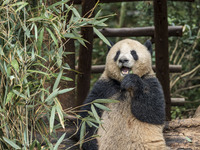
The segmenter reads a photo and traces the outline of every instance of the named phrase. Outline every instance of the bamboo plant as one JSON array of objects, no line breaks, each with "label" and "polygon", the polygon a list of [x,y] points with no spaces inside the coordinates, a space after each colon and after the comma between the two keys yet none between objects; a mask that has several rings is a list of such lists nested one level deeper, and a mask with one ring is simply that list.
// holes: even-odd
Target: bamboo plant
[{"label": "bamboo plant", "polygon": [[[96,26],[105,26],[104,22],[107,19],[99,17],[99,13],[93,18],[88,19],[80,16],[80,15],[73,5],[67,5],[68,0],[59,1],[49,6],[44,5],[43,0],[41,0],[33,4],[27,0],[5,0],[0,3],[0,87],[0,149],[34,149],[37,145],[37,149],[56,149],[63,140],[66,134],[63,134],[54,146],[50,141],[48,137],[53,135],[56,131],[55,129],[60,127],[65,128],[64,119],[65,114],[57,97],[59,95],[74,90],[73,88],[59,89],[59,83],[62,81],[69,82],[73,80],[63,75],[63,70],[66,69],[70,70],[67,64],[63,64],[62,57],[69,53],[63,51],[64,44],[62,41],[66,38],[72,38],[84,45],[86,41],[82,39],[79,33],[81,27],[86,26],[92,26],[97,35],[105,42],[109,43],[106,39],[96,28]],[[66,22],[69,12],[73,12],[71,18],[68,23]],[[54,121],[57,117],[60,123],[58,126],[54,126]],[[41,140],[36,139],[37,134],[41,135]],[[48,121],[44,121],[46,117]],[[42,143],[46,145],[42,147]]]}]

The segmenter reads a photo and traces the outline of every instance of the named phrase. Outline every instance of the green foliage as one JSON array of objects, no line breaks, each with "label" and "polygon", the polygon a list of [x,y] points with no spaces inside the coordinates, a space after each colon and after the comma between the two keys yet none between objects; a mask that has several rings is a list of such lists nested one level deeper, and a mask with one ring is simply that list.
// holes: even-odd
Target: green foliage
[{"label": "green foliage", "polygon": [[183,119],[182,114],[186,109],[183,107],[181,107],[175,106],[171,108],[171,115],[172,119]]},{"label": "green foliage", "polygon": [[[0,2],[0,55],[0,106],[0,149],[34,149],[34,147],[40,148],[43,141],[46,149],[57,149],[60,144],[63,140],[66,134],[62,135],[54,147],[49,138],[49,136],[54,134],[56,128],[54,124],[55,118],[60,122],[59,127],[65,128],[64,119],[65,114],[57,97],[59,95],[73,90],[75,88],[68,88],[60,90],[59,83],[63,81],[68,82],[73,80],[63,75],[63,70],[66,69],[70,70],[69,66],[63,63],[62,58],[69,53],[64,52],[64,45],[63,41],[67,38],[71,38],[77,40],[80,44],[85,45],[86,40],[82,39],[80,33],[80,27],[91,25],[96,31],[96,26],[104,26],[105,18],[101,19],[98,15],[93,18],[82,18],[76,9],[71,5],[67,5],[68,0],[59,1],[49,6],[44,5],[42,0],[32,4],[25,0],[15,0]],[[42,137],[41,142],[33,139],[39,133]],[[99,34],[100,38],[104,41],[108,43],[104,36]],[[67,20],[70,14],[71,11],[71,18],[68,22]],[[95,104],[99,107],[103,107],[101,105]],[[43,121],[45,117],[48,121]],[[94,125],[92,122],[90,125]]]},{"label": "green foliage", "polygon": [[93,135],[92,137],[88,137],[87,139],[85,138],[86,134],[86,124],[90,127],[95,126],[93,127],[100,128],[98,127],[102,125],[102,123],[101,118],[99,116],[96,110],[96,108],[98,108],[105,111],[110,111],[110,109],[109,108],[105,106],[105,104],[110,103],[116,103],[120,102],[118,100],[106,99],[97,99],[93,101],[90,103],[84,105],[91,105],[91,111],[88,111],[88,116],[84,118],[81,118],[79,115],[78,118],[82,120],[81,126],[80,129],[80,148],[81,148],[83,143],[91,140],[95,137],[99,136],[97,135]]},{"label": "green foliage", "polygon": [[170,64],[182,65],[182,73],[178,74],[171,74],[170,77],[171,81],[170,82],[171,93],[172,97],[183,97],[191,103],[185,104],[184,109],[179,108],[173,109],[174,113],[172,115],[173,118],[188,117],[192,117],[195,108],[200,104],[200,93],[199,95],[200,80],[199,75],[200,77],[200,63],[199,59],[200,53],[199,49],[200,41],[200,30],[199,26],[200,22],[198,15],[200,11],[200,4],[198,0],[193,3],[182,3],[168,2],[169,7],[168,12],[169,12],[168,16],[168,20],[170,25],[183,25],[183,36],[180,38],[169,38],[170,45]]}]

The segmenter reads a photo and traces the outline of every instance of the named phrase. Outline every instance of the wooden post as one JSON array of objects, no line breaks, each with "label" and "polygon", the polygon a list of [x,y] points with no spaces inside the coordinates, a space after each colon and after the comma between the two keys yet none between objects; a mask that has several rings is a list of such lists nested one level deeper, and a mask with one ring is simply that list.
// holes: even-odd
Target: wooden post
[{"label": "wooden post", "polygon": [[[66,52],[71,52],[72,54],[67,55],[64,57],[63,58],[63,64],[67,63],[70,67],[70,68],[74,70],[75,68],[75,46],[74,41],[75,40],[66,38],[66,39],[63,40],[64,45],[63,50]],[[60,102],[61,102],[63,109],[76,106],[75,95],[75,90],[72,90],[72,91],[59,95],[58,96]],[[70,88],[74,88],[75,86],[75,79],[76,73],[73,71],[64,70],[65,75],[73,80],[74,81],[65,82],[67,81],[63,82],[60,83],[61,89]],[[70,19],[72,14],[72,11],[70,11],[67,18],[66,17],[66,21],[67,23]],[[72,4],[70,3],[72,2],[68,2],[68,5]]]},{"label": "wooden post", "polygon": [[[70,68],[74,70],[75,69],[75,49],[74,40],[70,39],[65,39],[65,42],[63,39],[63,43],[66,42],[64,46],[64,51],[66,52],[70,52],[74,53],[74,54],[66,55],[63,59],[63,63],[67,63],[70,67]],[[60,102],[61,102],[63,109],[69,108],[70,107],[74,107],[76,106],[75,95],[75,90],[72,90],[72,91],[59,95],[58,96]],[[70,88],[74,88],[75,86],[75,77],[76,73],[73,71],[64,70],[65,75],[70,78],[74,80],[73,81],[63,82],[60,83],[61,89]]]},{"label": "wooden post", "polygon": [[[78,70],[80,73],[77,78],[77,105],[81,105],[87,96],[88,92],[90,88],[90,84],[91,68],[92,53],[93,47],[93,28],[91,27],[84,27],[82,28],[81,29],[81,33],[83,37],[83,39],[87,40],[89,42],[86,42],[86,46],[85,48],[82,44],[80,47],[79,55]],[[87,17],[91,17],[90,13],[88,13],[95,5],[95,0],[82,0],[82,16]]]},{"label": "wooden post", "polygon": [[163,88],[165,97],[166,105],[166,119],[169,120],[171,119],[171,112],[170,114],[171,108],[170,92],[169,83],[169,63],[168,44],[168,30],[167,11],[167,0],[154,0],[154,14],[155,34],[155,40],[156,68],[156,74]]}]

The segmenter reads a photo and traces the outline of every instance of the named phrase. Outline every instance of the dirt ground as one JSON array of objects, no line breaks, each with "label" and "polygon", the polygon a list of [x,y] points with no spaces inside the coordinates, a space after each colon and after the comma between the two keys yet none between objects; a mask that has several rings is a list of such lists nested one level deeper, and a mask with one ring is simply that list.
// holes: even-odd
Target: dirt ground
[{"label": "dirt ground", "polygon": [[[170,147],[171,150],[200,150],[200,118],[191,118],[189,119],[174,120],[172,121],[166,122],[166,124],[164,130],[164,135],[166,142],[167,146]],[[57,132],[57,136],[58,138],[64,134],[62,133],[67,133],[65,138],[63,142],[61,144],[59,148],[59,150],[79,150],[79,145],[78,147],[76,140],[72,137],[71,139],[71,137],[76,131],[76,129],[75,124],[74,126],[73,123],[64,130],[58,130]],[[56,143],[57,141],[56,139],[52,139],[51,141],[52,143]]]}]

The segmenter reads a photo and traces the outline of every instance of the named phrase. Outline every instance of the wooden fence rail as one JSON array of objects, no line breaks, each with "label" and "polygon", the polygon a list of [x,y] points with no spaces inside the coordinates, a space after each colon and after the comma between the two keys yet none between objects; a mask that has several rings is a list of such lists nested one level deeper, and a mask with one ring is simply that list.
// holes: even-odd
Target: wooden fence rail
[{"label": "wooden fence rail", "polygon": [[[149,36],[153,37],[155,32],[155,27],[137,27],[135,28],[105,28],[98,30],[106,37],[131,37],[135,36],[133,37]],[[168,35],[171,36],[182,36],[182,32],[183,26],[169,26],[168,29]],[[94,38],[96,38],[98,37],[95,33],[94,36]]]},{"label": "wooden fence rail", "polygon": [[[109,3],[122,2],[135,2],[142,1],[140,0],[101,0],[98,2],[102,3]],[[167,0],[170,1],[175,1],[188,2],[194,2],[194,0]],[[80,0],[70,0],[74,2],[74,4],[81,4],[82,1]],[[143,1],[150,1],[150,0],[141,0]],[[99,0],[95,0],[97,3],[98,1]],[[151,0],[152,1],[154,0]]]},{"label": "wooden fence rail", "polygon": [[[105,69],[105,65],[93,65],[91,68],[91,73],[95,74],[98,73],[103,73],[104,69]],[[182,66],[180,65],[169,65],[169,69],[170,73],[181,73],[182,69]],[[152,67],[155,72],[156,70],[156,68],[154,64]],[[76,66],[76,70],[78,70],[78,66]]]}]

